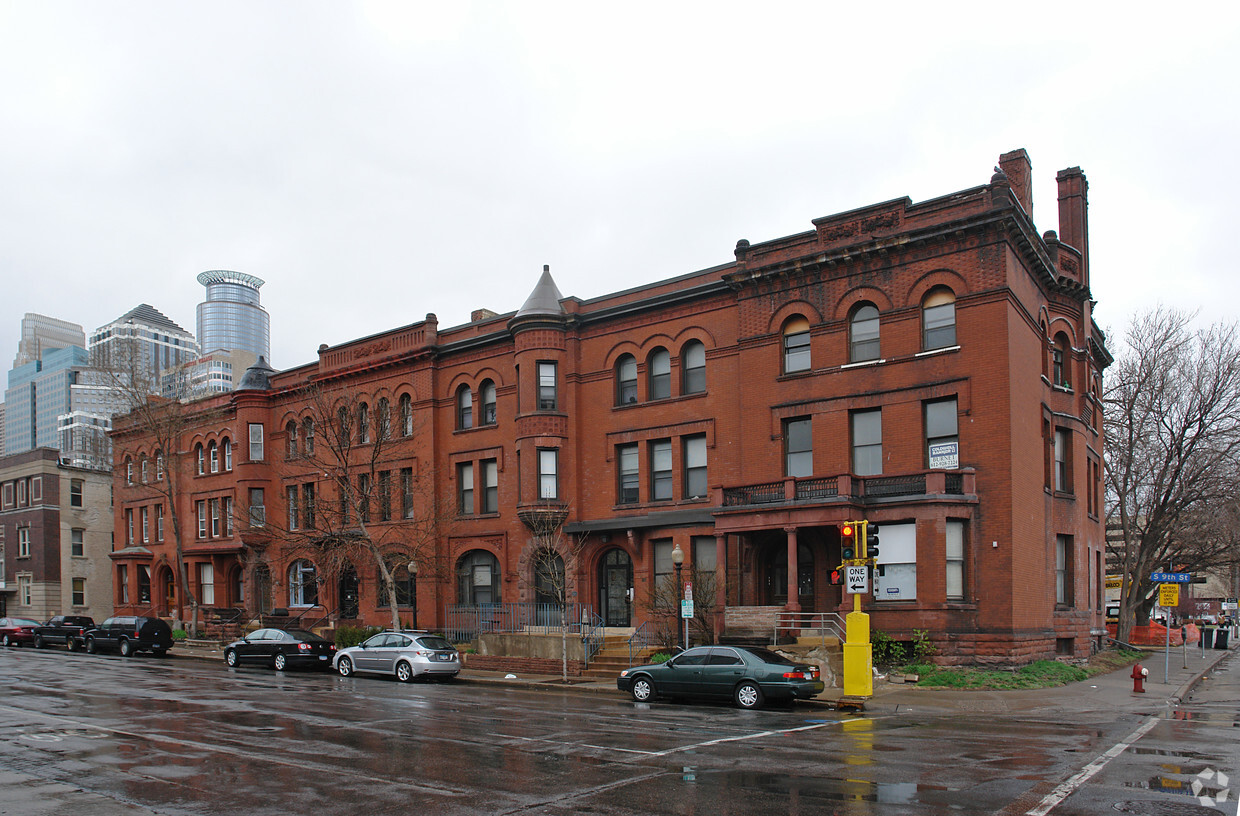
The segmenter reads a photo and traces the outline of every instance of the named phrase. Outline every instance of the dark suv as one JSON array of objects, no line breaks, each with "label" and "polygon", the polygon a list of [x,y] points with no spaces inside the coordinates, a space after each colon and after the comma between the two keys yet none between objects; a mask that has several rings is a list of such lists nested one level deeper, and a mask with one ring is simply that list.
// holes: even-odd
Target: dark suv
[{"label": "dark suv", "polygon": [[159,656],[165,656],[174,644],[170,625],[159,618],[151,617],[119,616],[109,618],[95,628],[85,632],[84,643],[87,652],[92,653],[115,650],[127,657],[138,652],[147,651]]}]

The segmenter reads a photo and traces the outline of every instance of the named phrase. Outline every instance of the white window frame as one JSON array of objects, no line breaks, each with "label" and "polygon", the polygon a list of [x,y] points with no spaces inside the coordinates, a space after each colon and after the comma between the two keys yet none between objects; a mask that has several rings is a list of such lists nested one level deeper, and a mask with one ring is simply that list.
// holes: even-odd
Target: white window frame
[{"label": "white window frame", "polygon": [[876,562],[879,568],[874,571],[874,601],[898,601],[915,600],[917,596],[917,555],[916,524],[911,522],[898,524],[886,523],[881,524],[882,545]]}]

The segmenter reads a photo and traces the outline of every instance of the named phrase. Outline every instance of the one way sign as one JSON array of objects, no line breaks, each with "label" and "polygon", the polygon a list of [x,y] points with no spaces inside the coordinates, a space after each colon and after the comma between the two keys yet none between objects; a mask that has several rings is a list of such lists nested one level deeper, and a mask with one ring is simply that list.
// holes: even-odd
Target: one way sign
[{"label": "one way sign", "polygon": [[856,566],[850,565],[846,567],[845,585],[848,594],[869,594],[869,570],[867,566]]}]

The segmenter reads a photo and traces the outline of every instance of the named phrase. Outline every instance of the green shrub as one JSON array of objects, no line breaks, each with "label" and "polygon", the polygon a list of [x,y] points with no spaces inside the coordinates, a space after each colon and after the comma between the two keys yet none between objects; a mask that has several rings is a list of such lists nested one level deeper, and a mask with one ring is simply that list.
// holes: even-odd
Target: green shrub
[{"label": "green shrub", "polygon": [[665,652],[659,652],[651,656],[650,661],[653,664],[658,664],[663,663],[670,659],[672,655]]},{"label": "green shrub", "polygon": [[335,635],[335,643],[338,648],[345,648],[358,645],[373,635],[383,630],[379,627],[362,626],[362,627],[345,625],[337,628]]},{"label": "green shrub", "polygon": [[182,641],[186,640],[188,636],[187,632],[183,629],[177,629],[173,630],[171,634],[174,641]]}]

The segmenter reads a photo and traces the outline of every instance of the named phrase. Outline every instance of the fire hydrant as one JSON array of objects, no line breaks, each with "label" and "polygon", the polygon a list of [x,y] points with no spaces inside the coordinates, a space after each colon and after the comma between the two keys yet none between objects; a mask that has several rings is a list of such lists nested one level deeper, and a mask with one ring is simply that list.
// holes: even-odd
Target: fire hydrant
[{"label": "fire hydrant", "polygon": [[1143,693],[1146,691],[1144,687],[1144,680],[1148,673],[1148,669],[1142,667],[1140,663],[1134,664],[1131,676],[1134,682],[1133,693]]}]

